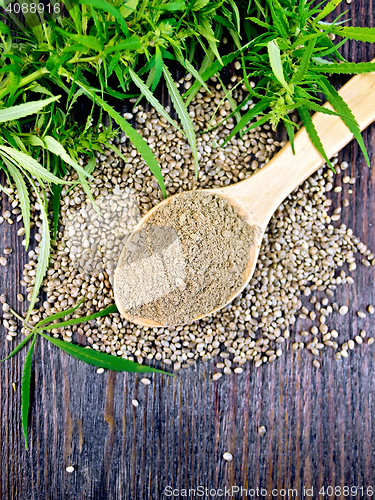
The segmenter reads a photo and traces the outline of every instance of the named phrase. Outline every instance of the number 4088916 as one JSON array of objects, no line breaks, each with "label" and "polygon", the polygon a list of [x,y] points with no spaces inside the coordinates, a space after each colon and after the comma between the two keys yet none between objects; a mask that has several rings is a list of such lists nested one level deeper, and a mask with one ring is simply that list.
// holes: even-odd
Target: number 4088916
[{"label": "number 4088916", "polygon": [[59,2],[52,5],[49,3],[45,5],[42,3],[20,3],[18,2],[14,3],[12,2],[5,8],[6,12],[17,14],[21,13],[26,14],[30,13],[31,14],[39,13],[41,14],[45,13],[52,14],[59,14],[61,9]]},{"label": "number 4088916", "polygon": [[323,497],[354,497],[365,498],[369,498],[374,496],[374,490],[372,486],[365,487],[347,486],[330,486],[326,487],[322,486],[319,491],[319,495]]}]

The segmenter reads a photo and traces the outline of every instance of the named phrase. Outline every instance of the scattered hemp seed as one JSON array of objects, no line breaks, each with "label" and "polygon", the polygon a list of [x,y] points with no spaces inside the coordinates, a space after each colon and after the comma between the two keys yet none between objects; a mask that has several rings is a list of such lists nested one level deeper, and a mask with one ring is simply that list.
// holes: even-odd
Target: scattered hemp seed
[{"label": "scattered hemp seed", "polygon": [[4,257],[0,257],[0,265],[5,266],[7,265],[7,259]]},{"label": "scattered hemp seed", "polygon": [[4,248],[3,252],[5,256],[6,255],[10,255],[11,254],[13,250],[10,248]]},{"label": "scattered hemp seed", "polygon": [[371,337],[367,339],[367,343],[368,345],[372,345],[373,344],[375,339],[372,337]]},{"label": "scattered hemp seed", "polygon": [[313,362],[313,366],[318,369],[320,368],[320,362],[318,360],[314,360]]},{"label": "scattered hemp seed", "polygon": [[132,399],[132,404],[135,408],[139,407],[139,403],[138,400],[134,399]]},{"label": "scattered hemp seed", "polygon": [[355,346],[355,344],[353,340],[351,339],[349,340],[348,341],[348,346],[350,350],[353,350]]},{"label": "scattered hemp seed", "polygon": [[216,373],[214,373],[212,377],[213,380],[215,381],[221,378],[222,377],[222,373],[218,372]]},{"label": "scattered hemp seed", "polygon": [[262,436],[262,435],[266,434],[266,427],[264,426],[260,426],[258,429],[258,434]]},{"label": "scattered hemp seed", "polygon": [[66,467],[66,472],[71,473],[75,472],[73,471],[75,470],[73,466],[70,466]]},{"label": "scattered hemp seed", "polygon": [[104,371],[104,368],[98,368],[96,372],[97,374],[101,374],[104,373],[105,369]]},{"label": "scattered hemp seed", "polygon": [[224,460],[228,461],[232,461],[233,459],[233,455],[231,453],[227,452],[226,451],[223,455]]},{"label": "scattered hemp seed", "polygon": [[368,313],[372,315],[373,313],[374,315],[375,309],[373,305],[369,305],[367,309]]},{"label": "scattered hemp seed", "polygon": [[360,335],[362,338],[365,338],[367,333],[366,330],[361,330]]},{"label": "scattered hemp seed", "polygon": [[22,294],[18,294],[17,296],[17,300],[20,302],[24,302],[24,296]]},{"label": "scattered hemp seed", "polygon": [[355,335],[355,340],[357,343],[357,344],[361,345],[363,342],[363,340],[361,336],[357,335],[356,337]]},{"label": "scattered hemp seed", "polygon": [[346,306],[341,306],[339,310],[339,314],[343,316],[347,314],[348,312],[348,307]]},{"label": "scattered hemp seed", "polygon": [[363,318],[365,318],[366,317],[366,313],[361,311],[358,311],[357,313],[358,317]]},{"label": "scattered hemp seed", "polygon": [[151,380],[147,378],[142,378],[141,381],[141,383],[145,385],[146,386],[150,385],[151,384]]},{"label": "scattered hemp seed", "polygon": [[316,335],[318,335],[319,331],[319,329],[314,325],[312,328],[311,326],[310,333],[315,336]]}]

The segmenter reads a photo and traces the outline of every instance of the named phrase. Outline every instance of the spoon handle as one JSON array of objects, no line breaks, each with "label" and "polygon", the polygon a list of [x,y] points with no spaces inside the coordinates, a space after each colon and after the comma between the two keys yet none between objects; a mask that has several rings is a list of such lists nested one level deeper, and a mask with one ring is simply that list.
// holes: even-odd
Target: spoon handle
[{"label": "spoon handle", "polygon": [[[298,186],[324,164],[324,160],[310,140],[305,128],[303,128],[295,135],[295,155],[289,142],[273,157],[271,161],[253,176],[237,184],[223,189],[227,196],[235,199],[240,203],[248,217],[260,227],[265,228],[272,214],[284,199]],[[375,72],[355,76],[340,89],[339,93],[352,111],[362,131],[375,120]],[[331,158],[353,139],[353,135],[339,117],[318,112],[313,117],[313,122],[328,157]],[[333,109],[328,103],[325,107]]]}]

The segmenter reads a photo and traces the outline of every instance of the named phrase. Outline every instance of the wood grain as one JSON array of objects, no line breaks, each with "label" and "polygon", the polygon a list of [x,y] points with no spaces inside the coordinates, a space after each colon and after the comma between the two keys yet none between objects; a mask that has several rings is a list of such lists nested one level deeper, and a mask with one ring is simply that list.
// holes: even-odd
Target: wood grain
[{"label": "wood grain", "polygon": [[[180,372],[176,379],[151,374],[152,385],[147,387],[140,383],[140,375],[112,373],[97,374],[95,369],[69,357],[44,341],[38,341],[34,366],[29,438],[30,452],[26,453],[20,423],[20,384],[25,351],[0,366],[0,451],[0,499],[110,500],[184,498],[182,494],[168,498],[163,492],[168,485],[176,488],[217,487],[271,488],[314,488],[314,499],[318,499],[317,490],[322,486],[375,486],[375,381],[374,346],[365,345],[355,350],[346,361],[336,362],[329,351],[323,353],[321,370],[313,369],[308,352],[293,353],[289,350],[276,363],[256,369],[250,364],[241,375],[224,377],[214,384],[211,379],[213,363],[198,363],[196,367]],[[343,209],[343,221],[374,250],[375,198],[375,170],[367,168],[357,145],[351,142],[340,154],[340,161],[347,160],[352,166],[349,174],[357,175],[349,209]],[[374,316],[359,321],[354,312],[375,303],[374,270],[360,265],[354,274],[355,285],[338,288],[336,298],[339,304],[350,304],[350,315],[335,320],[334,326],[350,338],[363,328],[374,334]],[[4,223],[0,228],[0,253],[6,245],[15,249],[8,259],[8,267],[0,267],[0,293],[6,293],[10,304],[19,308],[16,296],[25,258],[15,224],[11,227]],[[372,0],[356,0],[351,4],[340,7],[355,25],[373,26],[375,6]],[[373,46],[350,42],[343,53],[352,61],[370,61],[374,56]],[[363,132],[373,166],[375,162],[375,125]],[[5,340],[5,329],[1,327],[1,358],[12,350],[12,344]],[[343,192],[333,196],[335,206],[347,195],[348,186],[343,184]],[[235,456],[232,462],[225,462],[221,456],[227,450]],[[262,424],[268,429],[262,437],[256,430]],[[76,470],[70,475],[64,469],[72,464]],[[135,409],[131,403],[136,397],[141,405]],[[1,205],[4,210],[8,202],[3,198]],[[294,333],[302,326],[297,322]],[[208,494],[199,498],[215,498]],[[358,495],[351,498],[372,498]],[[336,79],[338,85],[345,80]],[[349,498],[339,495],[334,498]]]}]

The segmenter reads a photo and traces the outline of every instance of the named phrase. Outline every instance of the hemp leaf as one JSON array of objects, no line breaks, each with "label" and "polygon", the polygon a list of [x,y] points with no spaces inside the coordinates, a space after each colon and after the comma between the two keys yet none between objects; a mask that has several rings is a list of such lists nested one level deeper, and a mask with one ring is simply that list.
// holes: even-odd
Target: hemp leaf
[{"label": "hemp leaf", "polygon": [[147,366],[139,364],[133,361],[114,356],[63,341],[59,339],[48,336],[39,331],[39,335],[58,347],[65,352],[78,359],[88,364],[114,371],[123,372],[121,371],[144,373],[160,373],[167,374],[166,372]]},{"label": "hemp leaf", "polygon": [[112,305],[103,310],[85,317],[72,319],[56,323],[55,321],[73,313],[83,304],[84,297],[75,306],[67,310],[53,314],[37,323],[33,328],[29,326],[21,316],[11,309],[12,314],[22,321],[26,327],[32,328],[31,333],[24,339],[19,344],[7,357],[0,361],[1,362],[8,360],[20,351],[32,338],[32,342],[26,356],[23,370],[21,387],[22,405],[22,426],[25,439],[26,450],[28,450],[27,428],[30,402],[31,373],[32,359],[37,337],[39,335],[65,352],[75,358],[88,364],[99,367],[118,372],[151,373],[159,373],[175,377],[175,375],[146,365],[142,365],[136,362],[111,355],[85,347],[74,344],[46,335],[42,332],[57,328],[73,325],[99,318],[118,311],[116,306]]},{"label": "hemp leaf", "polygon": [[27,353],[23,369],[21,387],[22,409],[22,425],[25,442],[26,450],[28,450],[27,428],[29,412],[30,395],[31,375],[31,370],[32,358],[36,341],[37,336],[35,332],[32,343]]}]

